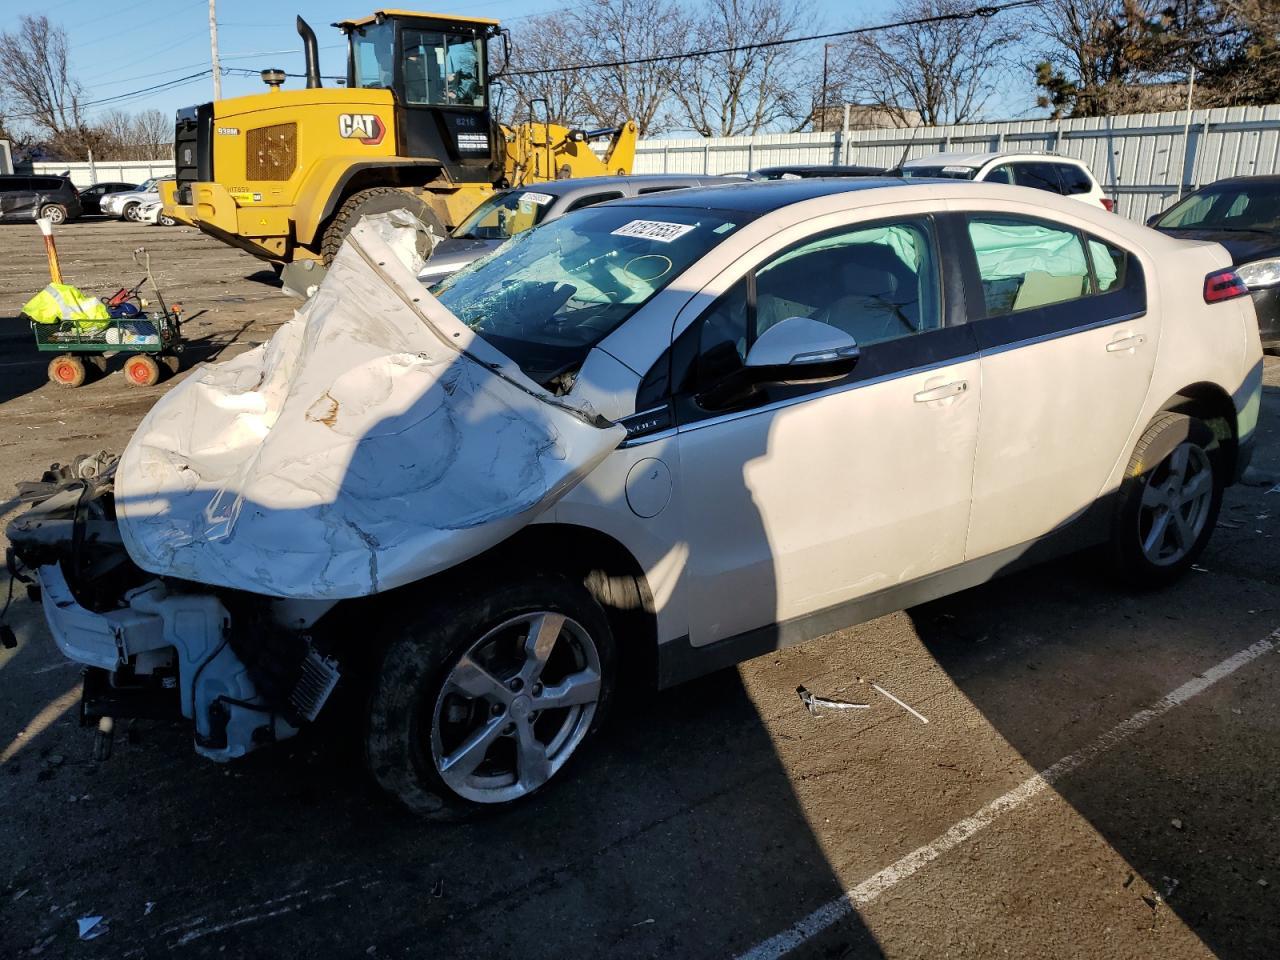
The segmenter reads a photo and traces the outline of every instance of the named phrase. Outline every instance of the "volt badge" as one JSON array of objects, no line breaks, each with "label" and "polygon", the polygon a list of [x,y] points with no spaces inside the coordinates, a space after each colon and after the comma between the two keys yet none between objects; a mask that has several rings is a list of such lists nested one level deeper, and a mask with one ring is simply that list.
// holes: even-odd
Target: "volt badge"
[{"label": "volt badge", "polygon": [[382,143],[386,130],[383,121],[376,114],[340,114],[339,119],[339,133],[342,138],[355,139],[366,145],[376,145]]}]

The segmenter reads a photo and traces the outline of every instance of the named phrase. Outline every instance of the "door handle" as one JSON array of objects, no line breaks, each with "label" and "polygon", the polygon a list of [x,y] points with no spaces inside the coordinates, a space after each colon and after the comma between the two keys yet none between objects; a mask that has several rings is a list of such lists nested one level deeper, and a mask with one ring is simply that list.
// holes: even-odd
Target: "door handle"
[{"label": "door handle", "polygon": [[944,399],[962,394],[968,390],[968,381],[962,380],[942,385],[934,388],[915,393],[913,398],[916,403],[925,403]]},{"label": "door handle", "polygon": [[1120,338],[1110,341],[1106,346],[1107,352],[1119,352],[1133,349],[1145,343],[1145,336],[1139,334]]}]

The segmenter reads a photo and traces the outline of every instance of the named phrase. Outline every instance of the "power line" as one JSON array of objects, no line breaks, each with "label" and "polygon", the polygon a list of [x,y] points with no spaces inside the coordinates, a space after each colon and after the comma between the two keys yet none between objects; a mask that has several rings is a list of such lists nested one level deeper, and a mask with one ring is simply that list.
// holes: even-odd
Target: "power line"
[{"label": "power line", "polygon": [[943,14],[801,37],[794,37],[726,47],[647,57],[538,69],[507,71],[501,76],[510,77],[551,75],[583,70],[602,69],[692,59],[729,53],[770,48],[876,32],[894,28],[926,25],[941,22],[990,17],[1010,9],[1040,5],[1044,0],[1016,0],[1000,5],[976,7],[968,11]]}]

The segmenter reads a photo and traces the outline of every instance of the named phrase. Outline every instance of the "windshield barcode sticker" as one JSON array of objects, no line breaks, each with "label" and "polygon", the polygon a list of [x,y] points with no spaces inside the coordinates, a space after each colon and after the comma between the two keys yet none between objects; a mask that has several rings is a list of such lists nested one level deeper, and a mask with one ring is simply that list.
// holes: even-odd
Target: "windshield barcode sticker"
[{"label": "windshield barcode sticker", "polygon": [[520,200],[522,204],[530,203],[542,206],[549,204],[554,199],[552,195],[536,192],[527,192],[520,195]]},{"label": "windshield barcode sticker", "polygon": [[634,220],[610,232],[614,235],[635,237],[669,243],[694,230],[696,225],[666,222],[641,220]]}]

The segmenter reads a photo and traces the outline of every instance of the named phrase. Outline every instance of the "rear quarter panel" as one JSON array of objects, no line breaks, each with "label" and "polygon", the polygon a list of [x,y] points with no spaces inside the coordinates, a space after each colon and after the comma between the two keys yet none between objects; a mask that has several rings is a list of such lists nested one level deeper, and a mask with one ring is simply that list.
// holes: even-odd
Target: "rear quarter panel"
[{"label": "rear quarter panel", "polygon": [[[1232,397],[1242,440],[1254,431],[1261,386],[1262,351],[1252,299],[1247,296],[1212,304],[1204,303],[1204,281],[1207,274],[1231,267],[1231,256],[1219,244],[1175,240],[1142,227],[1150,237],[1148,250],[1157,268],[1147,283],[1161,285],[1162,333],[1150,391],[1137,432],[1178,393],[1193,384],[1215,384]],[[1118,486],[1127,462],[1127,456],[1117,464],[1110,481]]]}]

